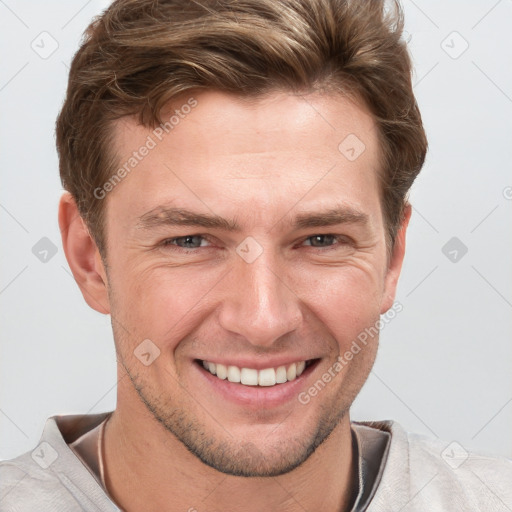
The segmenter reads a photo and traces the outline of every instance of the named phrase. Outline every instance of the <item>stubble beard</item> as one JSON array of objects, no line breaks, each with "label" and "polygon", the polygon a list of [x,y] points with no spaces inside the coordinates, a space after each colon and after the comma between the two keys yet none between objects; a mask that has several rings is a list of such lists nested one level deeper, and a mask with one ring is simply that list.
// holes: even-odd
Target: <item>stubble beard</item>
[{"label": "stubble beard", "polygon": [[[202,423],[187,409],[172,403],[170,397],[157,396],[143,381],[137,373],[132,371],[122,362],[124,367],[140,399],[156,421],[191,453],[209,467],[227,475],[243,477],[273,477],[287,474],[302,465],[331,434],[340,423],[348,411],[348,407],[337,407],[333,404],[320,405],[320,416],[314,427],[301,436],[289,437],[285,441],[277,440],[265,453],[254,443],[234,438],[227,429],[221,426],[217,429],[221,434],[216,434],[212,428]],[[303,407],[303,414],[308,414],[308,406],[300,405],[297,400],[297,407]],[[272,432],[263,440],[267,443],[272,441]],[[273,432],[280,430],[278,426]],[[218,427],[218,423],[212,420]],[[195,400],[190,396],[190,400]]]}]

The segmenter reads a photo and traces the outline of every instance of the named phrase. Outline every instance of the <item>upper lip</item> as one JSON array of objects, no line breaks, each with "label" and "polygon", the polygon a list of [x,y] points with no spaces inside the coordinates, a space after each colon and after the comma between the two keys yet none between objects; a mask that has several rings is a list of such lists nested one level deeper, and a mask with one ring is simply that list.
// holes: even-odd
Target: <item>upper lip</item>
[{"label": "upper lip", "polygon": [[241,368],[249,368],[259,370],[271,368],[276,368],[280,366],[288,366],[294,363],[311,360],[316,358],[312,357],[292,356],[293,357],[288,356],[282,357],[270,359],[238,358],[229,359],[212,357],[198,358],[202,361],[211,362],[217,364],[222,364],[226,366],[235,366]]}]

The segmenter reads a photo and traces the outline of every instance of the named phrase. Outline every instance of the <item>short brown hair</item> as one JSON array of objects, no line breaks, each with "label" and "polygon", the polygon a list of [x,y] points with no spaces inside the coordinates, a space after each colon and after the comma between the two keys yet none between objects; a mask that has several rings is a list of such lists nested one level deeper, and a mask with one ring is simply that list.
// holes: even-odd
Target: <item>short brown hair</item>
[{"label": "short brown hair", "polygon": [[407,199],[407,193],[423,164],[427,148],[427,142],[411,83],[411,63],[405,43],[402,39],[403,15],[399,4],[386,5],[384,0],[117,0],[89,26],[71,65],[66,99],[57,120],[56,135],[62,184],[73,196],[102,255],[106,254],[103,202],[93,192],[111,177],[119,164],[112,150],[112,122],[124,116],[136,116],[143,126],[153,127],[162,122],[160,116],[163,107],[178,94],[197,89],[214,89],[247,97],[256,96],[276,90],[287,90],[300,93],[322,90],[339,91],[362,100],[373,116],[379,131],[382,158],[381,181],[381,198],[389,241],[394,241]]}]

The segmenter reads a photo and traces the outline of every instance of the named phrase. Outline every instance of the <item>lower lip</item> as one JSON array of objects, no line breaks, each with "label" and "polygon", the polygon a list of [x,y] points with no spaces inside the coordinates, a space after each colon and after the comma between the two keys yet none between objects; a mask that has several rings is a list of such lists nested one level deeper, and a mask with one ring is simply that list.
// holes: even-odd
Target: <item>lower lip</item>
[{"label": "lower lip", "polygon": [[294,380],[268,387],[262,386],[249,386],[238,383],[232,383],[226,379],[222,380],[212,374],[203,367],[201,363],[194,361],[194,366],[205,381],[218,393],[225,399],[238,405],[253,408],[265,408],[276,407],[285,404],[291,400],[296,399],[305,386],[306,380],[314,370],[320,361],[316,360],[306,368],[301,375]]}]

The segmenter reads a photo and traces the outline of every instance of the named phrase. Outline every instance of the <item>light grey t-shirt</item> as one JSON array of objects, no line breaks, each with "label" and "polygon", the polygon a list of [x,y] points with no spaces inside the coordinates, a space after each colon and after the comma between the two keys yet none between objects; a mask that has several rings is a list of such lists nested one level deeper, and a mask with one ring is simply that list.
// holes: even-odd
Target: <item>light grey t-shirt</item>
[{"label": "light grey t-shirt", "polygon": [[[371,512],[436,512],[440,511],[493,512],[512,511],[512,460],[466,453],[458,444],[430,440],[422,436],[406,433],[395,421],[376,422],[352,423],[355,445],[358,451],[359,486],[356,490],[358,495],[353,510]],[[112,512],[120,510],[108,496],[96,476],[98,469],[91,460],[82,460],[69,445],[77,441],[101,423],[107,414],[96,415],[51,417],[47,422],[40,443],[34,450],[9,461],[0,462],[0,512],[66,512],[79,511]],[[85,436],[93,443],[88,451],[94,446],[94,436]]]},{"label": "light grey t-shirt", "polygon": [[[383,430],[364,428],[352,428],[352,441],[354,453],[354,461],[353,474],[354,472],[352,495],[350,512],[364,512],[372,498],[378,486],[387,456],[391,437],[390,433]],[[100,433],[108,418],[108,416],[96,426],[86,432],[68,445],[70,447],[108,494],[103,481],[100,469],[100,454],[101,446]]]}]

